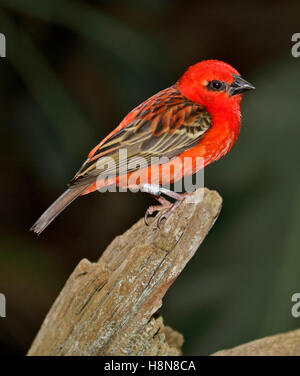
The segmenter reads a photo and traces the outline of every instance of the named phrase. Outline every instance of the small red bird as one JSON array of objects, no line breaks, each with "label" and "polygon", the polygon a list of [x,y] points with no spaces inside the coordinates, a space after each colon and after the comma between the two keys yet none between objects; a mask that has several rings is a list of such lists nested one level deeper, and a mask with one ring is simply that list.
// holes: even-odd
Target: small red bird
[{"label": "small red bird", "polygon": [[[158,226],[163,218],[167,217],[183,198],[184,194],[173,192],[161,186],[165,184],[171,183],[197,172],[196,162],[188,169],[184,169],[182,163],[185,157],[195,158],[202,157],[205,166],[215,161],[227,153],[234,144],[239,133],[241,121],[240,104],[243,92],[250,89],[255,89],[253,85],[243,79],[235,69],[226,63],[215,60],[206,60],[198,63],[190,67],[174,85],[154,95],[131,111],[115,129],[95,147],[91,151],[86,160],[69,185],[68,189],[49,207],[30,229],[39,235],[51,222],[63,210],[77,197],[111,185],[122,187],[133,188],[130,178],[137,171],[139,177],[134,186],[145,192],[150,193],[159,201],[160,205],[152,206],[146,211],[145,220],[148,225],[147,216],[157,211],[163,211],[158,220]],[[157,162],[155,166],[152,161],[154,157],[167,157],[175,167],[180,166],[179,171],[174,168],[175,173],[165,175],[162,168],[166,164]],[[101,177],[108,157],[113,159],[118,167],[104,170],[106,178]],[[127,154],[127,160],[121,160],[119,151],[126,148]],[[175,199],[175,203],[171,203],[161,195]],[[134,166],[127,164],[133,157],[135,161]]]}]

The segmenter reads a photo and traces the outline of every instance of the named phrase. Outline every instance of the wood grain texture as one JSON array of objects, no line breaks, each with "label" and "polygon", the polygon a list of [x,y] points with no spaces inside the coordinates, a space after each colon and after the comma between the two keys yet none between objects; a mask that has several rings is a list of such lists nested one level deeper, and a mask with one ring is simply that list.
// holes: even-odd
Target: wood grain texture
[{"label": "wood grain texture", "polygon": [[174,213],[163,224],[160,230],[156,228],[154,220],[148,228],[141,219],[121,236],[116,237],[103,253],[98,262],[92,263],[85,259],[80,262],[69,278],[46,317],[27,355],[180,355],[183,338],[181,334],[164,325],[162,317],[157,313],[162,304],[162,300],[168,289],[182,271],[196,251],[213,225],[221,209],[222,199],[216,192],[204,189],[204,195],[202,200],[203,190],[196,191],[181,203]]},{"label": "wood grain texture", "polygon": [[217,352],[211,355],[218,356],[300,356],[300,329],[294,331],[267,337],[250,342],[236,347],[231,349],[223,350]]}]

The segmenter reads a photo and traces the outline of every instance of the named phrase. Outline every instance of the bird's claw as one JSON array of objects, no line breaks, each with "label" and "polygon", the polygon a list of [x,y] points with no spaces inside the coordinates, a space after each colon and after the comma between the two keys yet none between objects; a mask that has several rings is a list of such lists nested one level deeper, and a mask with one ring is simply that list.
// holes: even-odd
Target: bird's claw
[{"label": "bird's claw", "polygon": [[157,228],[160,229],[161,227],[161,223],[163,219],[167,219],[168,217],[168,211],[166,212],[161,214],[158,219],[157,222]]},{"label": "bird's claw", "polygon": [[155,195],[154,198],[161,204],[159,205],[155,205],[151,206],[147,209],[145,213],[144,220],[146,225],[149,226],[149,222],[148,217],[154,213],[157,212],[162,212],[158,217],[156,223],[158,229],[160,229],[161,224],[163,220],[168,218],[173,211],[177,208],[180,203],[188,194],[189,193],[184,193],[180,194],[164,189],[161,188],[162,193],[167,195],[173,199],[175,199],[175,202],[173,203],[169,201],[165,198],[161,196],[156,197]]},{"label": "bird's claw", "polygon": [[170,215],[176,208],[179,205],[180,201],[176,201],[175,203],[168,202],[168,204],[152,206],[149,207],[146,212],[144,217],[145,223],[148,227],[149,223],[148,217],[154,213],[163,211],[158,217],[156,223],[157,228],[160,229],[163,220],[168,218]]},{"label": "bird's claw", "polygon": [[170,205],[166,206],[162,205],[151,206],[147,209],[145,213],[144,220],[146,225],[149,226],[149,216],[156,212],[160,212],[160,211],[168,209],[165,213],[163,213],[158,217],[157,222],[157,227],[160,228],[161,221],[165,218],[167,218],[167,213],[170,209],[172,206],[171,202]]}]

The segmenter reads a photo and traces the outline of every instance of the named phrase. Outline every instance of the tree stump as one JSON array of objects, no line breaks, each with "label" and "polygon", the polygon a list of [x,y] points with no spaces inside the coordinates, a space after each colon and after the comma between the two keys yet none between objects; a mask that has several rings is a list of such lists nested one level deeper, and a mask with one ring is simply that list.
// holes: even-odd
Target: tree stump
[{"label": "tree stump", "polygon": [[214,191],[200,189],[184,200],[169,218],[162,225],[158,230],[154,219],[149,227],[140,220],[122,235],[115,238],[103,253],[98,262],[92,263],[85,259],[80,262],[69,278],[46,317],[27,355],[180,355],[183,342],[183,336],[163,323],[163,318],[156,313],[162,304],[162,298],[195,253],[219,215],[222,203],[221,197]]}]

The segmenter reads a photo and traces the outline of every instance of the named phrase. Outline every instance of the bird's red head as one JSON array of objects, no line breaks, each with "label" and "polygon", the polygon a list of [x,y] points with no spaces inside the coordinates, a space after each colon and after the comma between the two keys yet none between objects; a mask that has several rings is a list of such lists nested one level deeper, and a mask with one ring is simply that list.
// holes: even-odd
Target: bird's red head
[{"label": "bird's red head", "polygon": [[227,110],[233,107],[239,107],[241,99],[241,93],[249,89],[254,89],[253,85],[243,79],[240,75],[238,71],[228,64],[224,62],[216,60],[206,60],[189,67],[179,80],[178,83],[179,88],[182,94],[193,101],[203,104],[208,110]]}]

